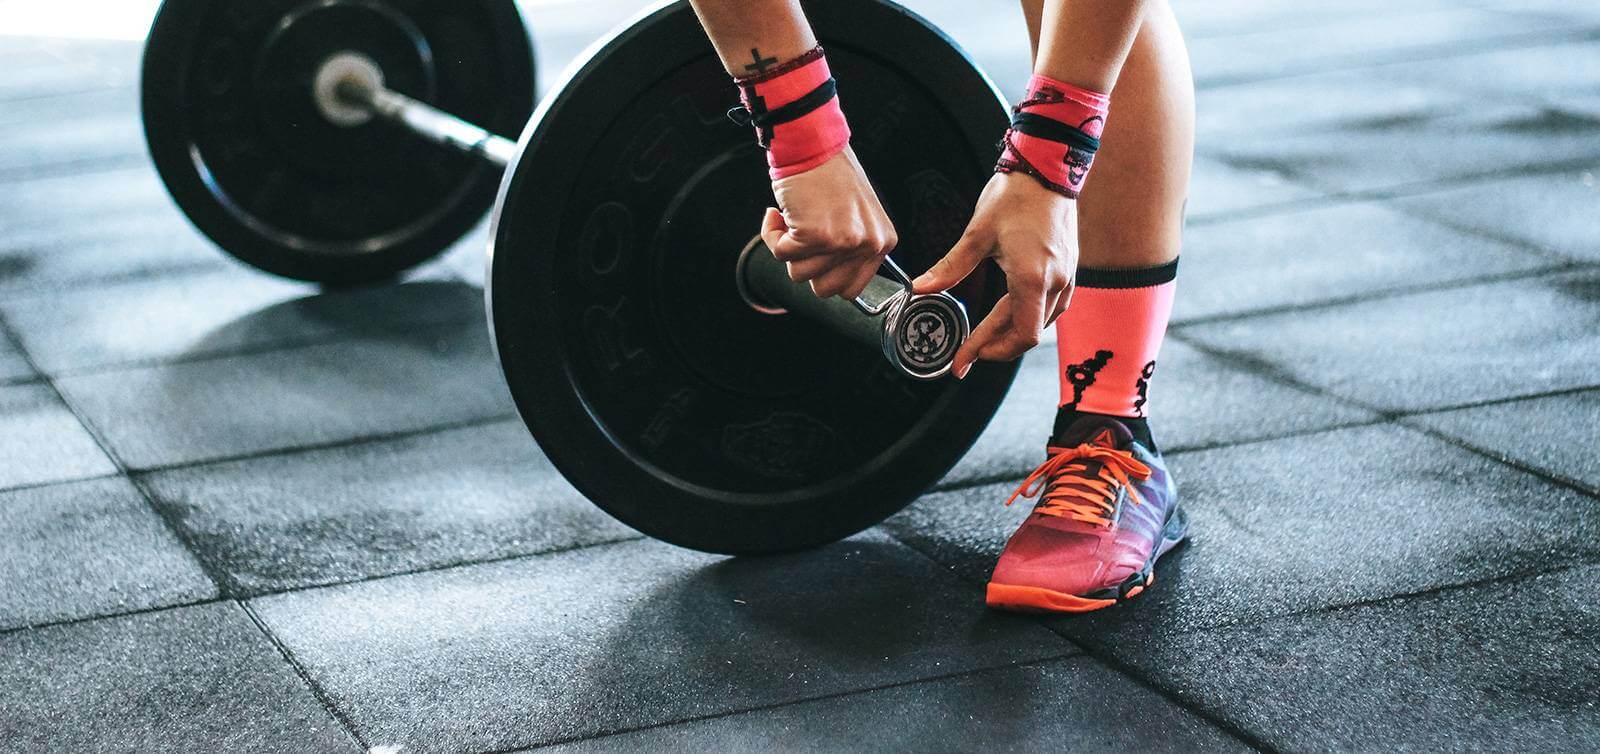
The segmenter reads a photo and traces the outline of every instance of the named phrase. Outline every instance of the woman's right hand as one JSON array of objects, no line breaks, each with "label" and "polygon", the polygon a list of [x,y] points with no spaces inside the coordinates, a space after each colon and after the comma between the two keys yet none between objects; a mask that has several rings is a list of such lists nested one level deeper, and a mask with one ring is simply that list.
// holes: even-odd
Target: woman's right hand
[{"label": "woman's right hand", "polygon": [[861,293],[879,269],[882,260],[897,244],[897,235],[851,148],[846,149],[814,169],[774,181],[772,187],[780,209],[767,209],[760,236],[777,260],[785,262],[791,278],[797,282],[808,281],[817,297],[841,296],[852,299]]}]

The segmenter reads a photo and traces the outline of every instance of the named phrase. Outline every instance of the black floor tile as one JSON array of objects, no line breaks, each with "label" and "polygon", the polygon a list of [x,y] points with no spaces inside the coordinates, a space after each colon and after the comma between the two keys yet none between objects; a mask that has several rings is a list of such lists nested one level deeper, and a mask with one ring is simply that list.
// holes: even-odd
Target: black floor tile
[{"label": "black floor tile", "polygon": [[[1152,382],[1147,415],[1157,443],[1165,452],[1273,437],[1375,420],[1375,414],[1264,378],[1170,338],[1163,344],[1156,376]],[[1047,343],[1028,355],[1010,394],[981,438],[941,482],[942,487],[1010,476],[1020,480],[1041,462],[1060,396],[1055,347]]]},{"label": "black floor tile", "polygon": [[574,491],[541,455],[521,422],[515,421],[382,442],[181,469],[149,475],[143,479],[161,507],[182,527],[215,573],[221,574],[232,592],[253,593],[345,581],[429,567],[560,549],[637,536]]},{"label": "black floor tile", "polygon": [[1175,4],[1173,8],[1187,39],[1199,39],[1251,33],[1274,32],[1313,28],[1346,19],[1357,13],[1364,18],[1382,19],[1390,15],[1458,6],[1453,0],[1305,0],[1291,6],[1271,0],[1206,0],[1202,2],[1184,2]]},{"label": "black floor tile", "polygon": [[810,752],[1054,751],[1147,752],[1246,751],[1250,749],[1145,688],[1085,657],[993,670],[932,682],[925,682],[551,747],[550,752],[664,752],[763,751]]},{"label": "black floor tile", "polygon": [[1215,349],[1266,362],[1301,381],[1387,410],[1425,410],[1596,384],[1595,360],[1600,357],[1600,271],[1585,271],[1473,286],[1183,328],[1182,335]]},{"label": "black floor tile", "polygon": [[93,89],[86,91],[53,89],[42,95],[22,100],[5,100],[0,108],[0,125],[47,123],[98,115],[113,111],[138,112],[138,91],[131,87],[117,87],[106,89]]},{"label": "black floor tile", "polygon": [[236,603],[202,605],[0,636],[0,708],[4,709],[5,735],[0,737],[0,752],[256,751],[265,752],[352,752],[361,751]]},{"label": "black floor tile", "polygon": [[1369,14],[1347,11],[1322,23],[1271,30],[1250,30],[1221,37],[1192,40],[1188,46],[1197,83],[1201,87],[1294,73],[1363,66],[1377,62],[1438,54],[1466,44],[1517,40],[1531,34],[1558,32],[1569,27],[1559,21],[1535,16],[1512,16],[1471,8],[1455,6],[1383,14],[1379,23]]},{"label": "black floor tile", "polygon": [[1300,615],[1245,627],[1172,636],[1132,632],[1117,638],[1115,651],[1161,685],[1286,751],[1508,751],[1593,752],[1600,746],[1600,611],[1591,587],[1600,570],[1590,568],[1337,611]]},{"label": "black floor tile", "polygon": [[1178,321],[1369,295],[1382,292],[1560,265],[1563,260],[1446,228],[1434,223],[1409,217],[1376,202],[1337,205],[1206,225],[1187,231],[1174,319]]},{"label": "black floor tile", "polygon": [[193,558],[125,479],[110,478],[0,493],[0,607],[0,629],[98,616],[203,600],[215,596],[215,589]]},{"label": "black floor tile", "polygon": [[80,422],[47,384],[36,382],[16,385],[0,385],[0,489],[111,474],[117,469]]},{"label": "black floor tile", "polygon": [[[1425,435],[1394,426],[1374,426],[1178,455],[1168,461],[1192,524],[1192,541],[1164,558],[1153,587],[1125,606],[1059,622],[1056,627],[1072,636],[1091,639],[1150,633],[1175,633],[1473,581],[1600,556],[1600,520],[1594,516],[1594,500]],[[1004,542],[1032,506],[1025,499],[1008,509],[1001,505],[1014,486],[1007,484],[926,496],[885,525],[893,534],[975,582],[986,581]]]},{"label": "black floor tile", "polygon": [[[103,87],[131,87],[136,85],[143,46],[142,40],[95,38],[95,34],[82,34],[77,37],[38,36],[43,29],[27,22],[40,20],[36,17],[18,19],[18,23],[7,27],[11,33],[0,35],[0,57],[6,64],[0,72],[0,99],[9,103],[68,90]],[[138,24],[139,20],[129,18],[130,22]]]},{"label": "black floor tile", "polygon": [[812,552],[773,558],[729,559],[699,554],[651,541],[259,598],[250,603],[373,745],[401,746],[407,751],[462,751],[517,747],[733,711],[1072,653],[1072,646],[1029,621],[983,612],[979,591],[951,580],[925,559],[880,535],[870,534]]},{"label": "black floor tile", "polygon": [[[1345,129],[1385,127],[1402,128],[1409,124],[1483,105],[1483,98],[1423,81],[1400,81],[1394,73],[1414,63],[1375,68],[1365,68],[1278,78],[1241,85],[1199,90],[1196,94],[1196,134],[1201,149],[1222,148],[1244,139],[1295,133],[1313,133]],[[1290,12],[1299,10],[1299,4],[1282,8]],[[1373,96],[1374,91],[1382,91],[1382,96]]]},{"label": "black floor tile", "polygon": [[[1600,161],[1586,169],[1478,183],[1469,186],[1398,199],[1395,204],[1400,209],[1474,231],[1515,239],[1578,260],[1600,263]],[[1486,212],[1472,207],[1481,197],[1492,197],[1494,211]]]},{"label": "black floor tile", "polygon": [[480,289],[461,283],[436,279],[415,279],[405,284],[321,292],[315,287],[235,268],[175,274],[0,303],[0,310],[40,370],[53,375],[178,359],[191,359],[336,339],[382,338],[423,326],[483,321],[483,295]]},{"label": "black floor tile", "polygon": [[[1600,33],[1586,40],[1561,42],[1545,45],[1496,50],[1438,60],[1411,62],[1386,68],[1396,80],[1449,89],[1481,98],[1490,97],[1504,101],[1531,101],[1560,107],[1569,99],[1600,93],[1600,84],[1592,73],[1600,68]],[[1588,24],[1600,28],[1600,14],[1595,14]]]},{"label": "black floor tile", "polygon": [[1600,119],[1552,108],[1509,104],[1488,106],[1414,122],[1361,125],[1336,131],[1236,140],[1214,151],[1232,164],[1276,170],[1320,189],[1344,191],[1369,191],[1440,180],[1519,172],[1535,167],[1600,158]]},{"label": "black floor tile", "polygon": [[55,231],[67,239],[78,238],[97,225],[143,220],[147,222],[158,220],[168,221],[167,228],[190,227],[169,195],[152,165],[146,164],[106,171],[44,178],[16,183],[8,193],[7,200],[0,208],[0,214],[10,231],[4,240],[10,245],[13,236],[19,233],[31,235],[38,231]]},{"label": "black floor tile", "polygon": [[0,174],[15,179],[41,173],[51,167],[100,160],[115,161],[140,156],[146,153],[142,122],[134,113],[115,111],[80,117],[53,123],[13,124],[0,133]]},{"label": "black floor tile", "polygon": [[10,302],[30,295],[52,297],[60,288],[203,266],[224,267],[228,258],[185,221],[148,166],[97,173],[32,180],[11,185],[5,202],[0,204],[0,222],[8,230],[0,240],[0,295]]},{"label": "black floor tile", "polygon": [[1417,416],[1414,420],[1423,425],[1460,439],[1494,454],[1580,483],[1593,490],[1600,490],[1600,414],[1600,390],[1595,390]]},{"label": "black floor tile", "polygon": [[1186,210],[1189,221],[1196,225],[1245,212],[1258,211],[1278,205],[1309,201],[1323,194],[1290,181],[1284,173],[1265,168],[1234,166],[1209,157],[1204,154],[1213,143],[1202,138],[1197,146],[1201,153],[1194,161]]},{"label": "black floor tile", "polygon": [[513,409],[481,321],[386,334],[373,333],[366,339],[216,359],[103,372],[58,380],[57,384],[127,466],[142,469],[407,432],[509,415]]}]

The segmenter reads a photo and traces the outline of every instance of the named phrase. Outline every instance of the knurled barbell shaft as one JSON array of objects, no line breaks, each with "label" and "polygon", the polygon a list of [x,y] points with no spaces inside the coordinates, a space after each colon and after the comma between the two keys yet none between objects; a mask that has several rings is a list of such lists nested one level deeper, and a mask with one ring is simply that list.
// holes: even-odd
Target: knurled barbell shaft
[{"label": "knurled barbell shaft", "polygon": [[347,79],[340,82],[337,88],[338,96],[347,103],[369,110],[373,115],[398,124],[429,140],[475,154],[500,167],[506,167],[515,156],[516,143],[432,106],[381,86],[373,86],[355,79]]}]

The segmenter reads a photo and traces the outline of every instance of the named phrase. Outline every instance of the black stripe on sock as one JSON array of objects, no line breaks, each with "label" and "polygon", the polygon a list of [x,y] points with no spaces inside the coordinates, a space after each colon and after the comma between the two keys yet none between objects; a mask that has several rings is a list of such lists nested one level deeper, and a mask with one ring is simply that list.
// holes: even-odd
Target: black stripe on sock
[{"label": "black stripe on sock", "polygon": [[1178,262],[1175,258],[1172,262],[1154,267],[1126,269],[1112,269],[1080,267],[1077,271],[1075,280],[1078,287],[1088,288],[1121,289],[1151,287],[1171,282],[1176,278]]}]

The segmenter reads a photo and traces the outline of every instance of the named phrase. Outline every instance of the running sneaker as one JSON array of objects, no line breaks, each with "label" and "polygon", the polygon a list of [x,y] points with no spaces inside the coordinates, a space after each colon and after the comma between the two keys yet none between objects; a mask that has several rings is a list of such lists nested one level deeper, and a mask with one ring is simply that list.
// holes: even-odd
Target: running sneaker
[{"label": "running sneaker", "polygon": [[1047,447],[1047,458],[1005,502],[1008,506],[1019,497],[1039,498],[1033,511],[1009,540],[996,565],[987,588],[987,604],[994,608],[1031,612],[1085,612],[1107,607],[1140,594],[1154,582],[1153,564],[1188,535],[1188,520],[1177,502],[1176,490],[1159,454],[1136,442],[1127,428],[1113,417],[1091,416],[1080,417]]}]

